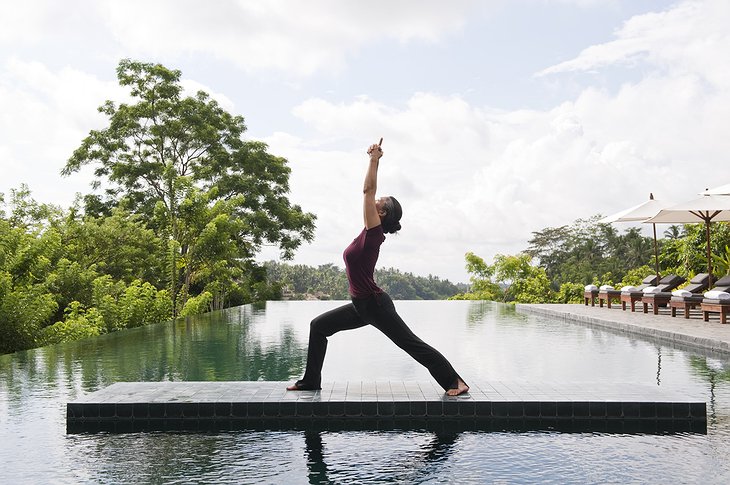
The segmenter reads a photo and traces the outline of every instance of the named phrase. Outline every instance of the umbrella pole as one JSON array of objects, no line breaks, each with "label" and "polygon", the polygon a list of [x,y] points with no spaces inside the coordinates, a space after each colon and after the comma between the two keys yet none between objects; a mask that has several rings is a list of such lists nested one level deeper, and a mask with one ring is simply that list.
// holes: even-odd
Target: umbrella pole
[{"label": "umbrella pole", "polygon": [[707,264],[709,279],[709,288],[712,288],[713,279],[712,276],[711,248],[710,239],[710,220],[705,220],[706,228],[706,245],[707,259],[708,263]]},{"label": "umbrella pole", "polygon": [[657,239],[656,232],[656,224],[652,222],[653,229],[654,245],[655,265],[657,280],[657,285],[659,284],[660,276],[659,266],[658,251]]}]

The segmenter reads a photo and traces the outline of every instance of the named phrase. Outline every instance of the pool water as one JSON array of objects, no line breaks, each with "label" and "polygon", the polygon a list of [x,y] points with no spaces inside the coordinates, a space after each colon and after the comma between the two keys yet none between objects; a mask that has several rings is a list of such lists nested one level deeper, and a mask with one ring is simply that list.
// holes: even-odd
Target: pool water
[{"label": "pool water", "polygon": [[[492,302],[444,301],[398,301],[396,308],[415,333],[442,352],[467,381],[505,381],[619,383],[657,386],[708,403],[708,434],[681,433],[666,435],[536,432],[471,432],[444,434],[422,430],[394,431],[238,431],[199,433],[66,434],[65,403],[118,381],[293,380],[301,376],[305,364],[308,327],[313,317],[343,302],[277,302],[239,307],[191,318],[0,357],[0,483],[607,483],[730,483],[730,357],[668,346],[643,339],[515,312],[512,307]],[[324,380],[430,380],[430,374],[371,326],[332,336],[323,372]]]}]

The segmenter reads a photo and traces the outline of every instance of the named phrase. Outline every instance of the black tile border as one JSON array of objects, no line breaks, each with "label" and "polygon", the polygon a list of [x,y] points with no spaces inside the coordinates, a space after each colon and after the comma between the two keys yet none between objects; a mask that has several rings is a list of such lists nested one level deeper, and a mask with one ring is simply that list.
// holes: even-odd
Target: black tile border
[{"label": "black tile border", "polygon": [[340,431],[385,430],[425,430],[441,432],[454,432],[477,431],[497,432],[514,431],[518,432],[539,431],[574,433],[594,432],[628,434],[661,434],[684,433],[707,434],[706,422],[697,420],[596,419],[520,418],[465,418],[451,419],[362,417],[333,417],[329,419],[286,418],[214,419],[149,419],[127,420],[76,420],[67,422],[67,433],[94,433],[103,432],[120,433],[162,431],[192,431],[197,432],[243,430],[321,430]]},{"label": "black tile border", "polygon": [[[625,389],[619,385],[586,393],[568,383],[557,390],[548,385],[496,382],[459,397],[443,396],[429,384],[408,384],[410,399],[400,392],[390,392],[391,386],[369,386],[382,392],[357,393],[354,386],[352,391],[333,392],[331,387],[319,392],[284,393],[279,383],[237,383],[238,399],[230,389],[218,394],[208,390],[213,383],[144,383],[125,383],[120,387],[110,387],[92,394],[89,399],[66,403],[68,432],[112,429],[119,430],[241,428],[251,429],[329,427],[345,429],[424,428],[439,427],[494,430],[499,429],[583,430],[602,432],[640,432],[647,429],[659,432],[677,430],[706,433],[707,421],[707,403],[668,399],[664,392],[628,385]],[[132,400],[136,394],[145,400],[155,393],[148,390],[153,386],[164,390],[149,402]],[[591,399],[602,393],[611,396],[645,396],[633,399]],[[188,393],[190,386],[206,390],[199,393],[203,398],[197,401],[190,397],[198,393]],[[571,394],[583,399],[570,399]],[[120,402],[113,402],[117,394]]]},{"label": "black tile border", "polygon": [[235,423],[255,427],[262,427],[285,420],[298,425],[310,422],[341,422],[349,427],[356,427],[363,422],[387,422],[396,421],[433,423],[439,421],[489,422],[489,427],[513,428],[516,424],[524,422],[539,423],[540,429],[565,428],[567,423],[576,428],[599,431],[625,428],[616,423],[677,425],[684,422],[690,429],[706,429],[706,403],[582,401],[496,401],[449,400],[413,402],[365,401],[300,401],[264,402],[142,403],[67,403],[67,421],[70,430],[80,425],[92,427],[93,422],[105,428],[109,423],[130,423],[152,429],[159,423],[173,423],[180,427],[182,422],[201,423]]}]

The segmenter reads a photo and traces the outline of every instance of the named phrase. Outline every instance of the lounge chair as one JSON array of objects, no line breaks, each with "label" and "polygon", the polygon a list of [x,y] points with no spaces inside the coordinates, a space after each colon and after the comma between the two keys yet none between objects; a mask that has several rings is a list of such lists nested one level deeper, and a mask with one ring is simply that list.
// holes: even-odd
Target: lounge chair
[{"label": "lounge chair", "polygon": [[584,289],[584,304],[587,306],[590,300],[591,306],[595,306],[595,302],[598,296],[599,292],[599,288],[595,285],[586,285]]},{"label": "lounge chair", "polygon": [[[676,312],[678,308],[682,308],[686,319],[690,319],[690,310],[700,306],[705,298],[701,291],[703,290],[698,291],[696,295],[684,295],[678,294],[686,289],[673,292],[673,295],[669,302],[672,317],[676,317]],[[715,282],[714,286],[712,287],[711,291],[717,291],[730,292],[730,275],[726,275]]]},{"label": "lounge chair", "polygon": [[[599,306],[603,307],[604,300],[607,304],[607,308],[611,308],[612,299],[618,302],[621,300],[621,290],[614,289],[612,286],[604,285],[599,288],[598,299],[599,297]],[[644,289],[643,288],[656,284],[658,280],[656,275],[650,275],[643,279],[641,284],[638,288]]]},{"label": "lounge chair", "polygon": [[621,291],[615,289],[609,285],[602,285],[599,289],[598,294],[599,306],[603,308],[604,301],[609,309],[611,307],[613,299],[614,300],[619,303]]},{"label": "lounge chair", "polygon": [[720,324],[727,324],[727,316],[730,312],[730,292],[724,291],[711,290],[711,291],[704,293],[705,298],[701,301],[701,310],[703,315],[703,319],[705,322],[709,321],[709,313],[720,313]]},{"label": "lounge chair", "polygon": [[659,282],[657,275],[650,275],[642,280],[642,284],[636,287],[631,286],[622,288],[619,292],[618,296],[622,306],[622,310],[626,310],[626,303],[630,303],[630,306],[632,313],[635,309],[635,302],[640,300],[640,299],[643,294],[643,289],[648,287],[657,285]]},{"label": "lounge chair", "polygon": [[[685,279],[676,275],[668,275],[660,281],[660,284],[655,287],[650,287],[643,290],[644,295],[640,298],[643,305],[643,312],[648,314],[648,306],[652,304],[653,312],[656,316],[660,307],[666,307],[672,297],[672,291],[676,289],[680,284],[684,283]],[[690,282],[691,289],[686,291],[692,291],[699,292],[707,288],[709,281],[709,277],[706,273],[695,276]]]}]

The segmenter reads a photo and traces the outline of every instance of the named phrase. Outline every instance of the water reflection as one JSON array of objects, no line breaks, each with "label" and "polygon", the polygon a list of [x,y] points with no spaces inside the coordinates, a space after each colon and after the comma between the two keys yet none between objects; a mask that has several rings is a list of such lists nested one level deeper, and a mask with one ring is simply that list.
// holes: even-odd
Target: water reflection
[{"label": "water reflection", "polygon": [[307,456],[307,463],[309,483],[316,484],[331,483],[328,467],[324,459],[322,439],[322,433],[318,431],[307,431],[305,434],[305,448]]},{"label": "water reflection", "polygon": [[[397,447],[380,459],[388,464],[387,471],[383,469],[375,471],[378,475],[371,477],[375,482],[384,483],[419,483],[429,477],[439,474],[439,468],[445,465],[446,461],[453,452],[454,445],[460,435],[453,433],[419,433],[419,436],[410,436],[411,439],[418,438],[426,441],[404,454]],[[336,483],[340,481],[347,482],[350,474],[350,466],[346,463],[337,463],[333,466],[328,465],[328,460],[335,457],[329,456],[322,438],[333,433],[312,430],[304,432],[306,459],[309,484],[323,484]],[[387,434],[380,433],[371,435],[377,441],[385,441],[385,446],[378,447],[379,450],[388,450]],[[363,462],[362,458],[349,457],[359,463]]]},{"label": "water reflection", "polygon": [[293,328],[280,328],[274,339],[262,339],[257,330],[255,317],[258,311],[250,306],[237,311],[218,313],[195,318],[144,327],[85,340],[41,348],[0,357],[0,387],[12,400],[20,399],[28,388],[40,386],[48,391],[64,386],[68,392],[76,393],[77,384],[86,393],[119,381],[194,381],[261,380],[282,381],[301,373],[306,359],[306,348],[299,340]]},{"label": "water reflection", "polygon": [[[723,361],[717,359],[701,356],[692,356],[690,359],[690,364],[692,368],[701,378],[707,382],[709,391],[708,414],[708,424],[717,424],[721,414],[726,418],[727,414],[728,403],[717,403],[716,388],[719,382],[730,382],[730,367],[727,367]],[[723,404],[727,407],[724,409],[719,409]]]}]

